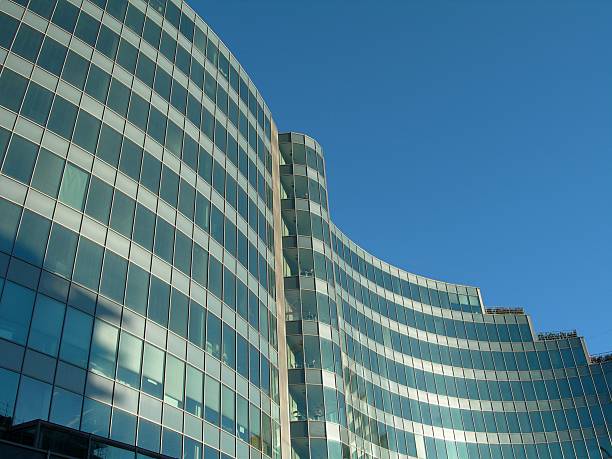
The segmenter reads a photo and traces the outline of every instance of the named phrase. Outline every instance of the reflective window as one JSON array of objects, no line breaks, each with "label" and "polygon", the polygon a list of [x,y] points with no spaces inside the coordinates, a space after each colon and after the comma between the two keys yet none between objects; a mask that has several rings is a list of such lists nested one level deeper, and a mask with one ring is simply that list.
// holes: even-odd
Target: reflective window
[{"label": "reflective window", "polygon": [[13,111],[18,113],[26,90],[27,84],[27,80],[20,75],[8,69],[4,69],[0,78],[0,104]]},{"label": "reflective window", "polygon": [[185,406],[185,410],[199,417],[203,417],[203,401],[202,397],[203,381],[203,376],[202,372],[188,365],[186,373],[186,380],[185,391],[186,395]]},{"label": "reflective window", "polygon": [[77,252],[73,280],[93,290],[97,290],[100,279],[101,265],[102,267],[103,248],[81,236]]},{"label": "reflective window", "polygon": [[51,398],[51,385],[39,381],[22,375],[13,423],[17,424],[36,419],[48,420],[49,409]]},{"label": "reflective window", "polygon": [[53,391],[49,421],[75,429],[78,429],[80,424],[81,414],[82,397],[71,392],[58,387],[55,387]]},{"label": "reflective window", "polygon": [[53,95],[50,91],[35,83],[31,82],[28,88],[21,111],[22,116],[24,116],[36,122],[41,125],[45,126],[50,111]]},{"label": "reflective window", "polygon": [[115,370],[116,353],[118,337],[118,329],[100,320],[96,320],[93,334],[89,367],[95,373],[103,375],[113,379]]},{"label": "reflective window", "polygon": [[13,252],[14,255],[37,266],[41,266],[43,261],[47,241],[51,224],[48,220],[32,212],[25,209]]},{"label": "reflective window", "polygon": [[36,165],[31,183],[34,188],[55,198],[58,193],[64,165],[64,161],[60,158],[44,148],[41,148]]},{"label": "reflective window", "polygon": [[66,361],[83,368],[87,365],[93,318],[90,316],[78,310],[68,307],[67,309],[60,351],[60,358]]},{"label": "reflective window", "polygon": [[12,282],[6,280],[0,303],[0,337],[16,342],[20,344],[25,344],[34,302],[34,292],[26,288]]},{"label": "reflective window", "polygon": [[156,452],[158,452],[160,447],[160,426],[151,422],[145,420],[141,418],[139,424],[138,431],[138,435],[137,446]]},{"label": "reflective window", "polygon": [[53,299],[41,294],[39,294],[36,300],[29,338],[28,342],[28,346],[41,352],[56,356],[58,352],[61,332],[64,319],[65,305]]},{"label": "reflective window", "polygon": [[14,134],[8,149],[4,163],[2,167],[2,172],[11,177],[24,183],[29,184],[31,179],[37,154],[38,147],[34,144]]},{"label": "reflective window", "polygon": [[84,399],[81,430],[101,436],[107,437],[109,433],[109,425],[111,408],[107,405],[87,398]]},{"label": "reflective window", "polygon": [[44,265],[49,271],[54,272],[68,278],[71,276],[72,268],[76,251],[77,235],[71,231],[55,223],[52,228],[46,257]]},{"label": "reflective window", "polygon": [[217,380],[206,375],[205,380],[205,420],[213,424],[218,426],[220,422],[220,384]]},{"label": "reflective window", "polygon": [[101,281],[100,292],[119,303],[122,303],[124,294],[126,273],[127,271],[127,261],[121,257],[106,249],[103,272]]},{"label": "reflective window", "polygon": [[166,362],[166,380],[164,401],[169,404],[178,408],[183,408],[183,398],[184,376],[185,370],[183,362],[168,354],[167,353]]},{"label": "reflective window", "polygon": [[132,445],[135,443],[136,429],[137,417],[126,412],[115,408],[112,414],[112,419],[111,438],[118,441]]},{"label": "reflective window", "polygon": [[164,357],[164,352],[145,342],[142,376],[142,390],[150,395],[161,399],[163,395]]},{"label": "reflective window", "polygon": [[67,163],[59,193],[59,200],[62,202],[79,210],[83,210],[83,206],[85,201],[85,195],[89,178],[89,175],[79,168],[69,163]]},{"label": "reflective window", "polygon": [[141,359],[142,355],[142,341],[126,332],[122,331],[120,341],[118,355],[117,375],[115,379],[138,390],[140,383]]},{"label": "reflective window", "polygon": [[0,368],[0,416],[12,417],[16,398],[19,379],[19,374]]}]

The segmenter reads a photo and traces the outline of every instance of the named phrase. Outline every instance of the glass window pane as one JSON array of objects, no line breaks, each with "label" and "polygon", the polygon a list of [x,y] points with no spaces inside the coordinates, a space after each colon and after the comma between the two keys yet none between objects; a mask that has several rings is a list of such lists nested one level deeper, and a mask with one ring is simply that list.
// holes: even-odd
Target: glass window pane
[{"label": "glass window pane", "polygon": [[220,358],[221,338],[221,321],[216,315],[209,312],[207,318],[206,346],[206,351],[208,352],[217,358]]},{"label": "glass window pane", "polygon": [[25,209],[19,231],[13,251],[14,255],[37,266],[42,266],[45,250],[51,224],[50,221],[39,215]]},{"label": "glass window pane", "polygon": [[20,75],[10,70],[5,68],[0,77],[0,104],[13,111],[18,113],[26,90],[27,84],[27,80]]},{"label": "glass window pane", "polygon": [[135,337],[127,333],[122,331],[121,336],[118,355],[117,380],[135,389],[139,389],[141,365],[142,347],[142,341]]},{"label": "glass window pane", "polygon": [[51,385],[23,376],[21,381],[14,419],[13,418],[14,425],[36,419],[48,420],[49,409],[51,398]]},{"label": "glass window pane", "polygon": [[62,98],[58,96],[56,96],[47,126],[51,130],[66,139],[70,139],[75,122],[78,110],[76,106]]},{"label": "glass window pane", "polygon": [[143,315],[146,315],[149,281],[149,274],[137,265],[130,263],[125,301],[125,305],[131,309]]},{"label": "glass window pane", "polygon": [[155,214],[141,204],[136,204],[136,210],[134,227],[133,232],[133,240],[150,251],[152,250],[154,238],[155,220]]},{"label": "glass window pane", "polygon": [[36,165],[32,181],[32,186],[38,190],[55,198],[57,196],[64,166],[64,160],[45,149],[41,148]]},{"label": "glass window pane", "polygon": [[51,412],[49,420],[54,423],[75,429],[79,429],[81,414],[82,396],[73,393],[55,386],[53,393],[51,405]]},{"label": "glass window pane", "polygon": [[6,281],[0,302],[0,337],[21,344],[25,344],[32,312],[34,301],[34,292],[31,290],[9,281]]},{"label": "glass window pane", "polygon": [[85,212],[88,215],[104,224],[108,224],[110,214],[113,191],[112,187],[96,177],[92,177],[91,184],[86,205]]},{"label": "glass window pane", "polygon": [[62,78],[82,90],[84,86],[89,64],[88,61],[73,51],[69,50],[68,53],[62,74]]},{"label": "glass window pane", "polygon": [[142,390],[150,395],[161,399],[163,395],[164,358],[164,352],[145,342],[142,375]]},{"label": "glass window pane", "polygon": [[34,144],[18,136],[13,135],[2,169],[5,174],[24,183],[29,184],[31,179],[37,154],[38,147]]},{"label": "glass window pane", "polygon": [[177,290],[172,291],[171,307],[169,325],[170,330],[187,339],[188,308],[188,298]]},{"label": "glass window pane", "polygon": [[75,143],[90,153],[94,154],[95,152],[96,146],[101,125],[101,121],[81,109],[79,113],[73,139],[74,143]]},{"label": "glass window pane", "polygon": [[28,344],[29,347],[53,356],[57,356],[61,332],[64,319],[65,308],[65,304],[59,302],[40,293],[36,300]]},{"label": "glass window pane", "polygon": [[230,389],[222,384],[222,416],[221,427],[226,431],[235,434],[235,393]]},{"label": "glass window pane", "polygon": [[166,378],[164,402],[178,408],[183,408],[183,397],[184,375],[184,363],[167,353],[166,364]]},{"label": "glass window pane", "polygon": [[41,125],[45,126],[49,114],[53,97],[53,93],[33,82],[30,82],[21,111],[22,116],[24,116],[32,120]]},{"label": "glass window pane", "polygon": [[126,260],[110,251],[107,250],[105,256],[103,272],[101,281],[100,292],[117,302],[122,304],[124,293],[126,280],[127,264]]},{"label": "glass window pane", "polygon": [[85,238],[81,237],[77,253],[75,266],[73,280],[93,290],[97,290],[100,280],[100,273],[102,264],[103,248]]},{"label": "glass window pane", "polygon": [[0,368],[0,415],[8,418],[12,417],[13,414],[19,380],[19,374]]},{"label": "glass window pane", "polygon": [[90,175],[70,163],[67,163],[59,193],[59,200],[62,202],[79,210],[83,210],[83,206],[85,201],[85,196]]},{"label": "glass window pane", "polygon": [[[112,415],[111,439],[119,441],[131,445],[135,444],[136,431],[137,417],[126,412],[115,408]],[[126,452],[125,455],[132,459],[133,453]],[[124,458],[116,458],[120,459]]]},{"label": "glass window pane", "polygon": [[67,48],[48,37],[46,37],[37,63],[41,67],[53,74],[59,77],[61,70],[63,66],[67,51]]},{"label": "glass window pane", "polygon": [[205,378],[205,417],[206,421],[218,426],[220,421],[220,384],[217,380],[206,375]]},{"label": "glass window pane", "polygon": [[203,373],[200,371],[188,365],[186,373],[186,384],[185,389],[186,395],[185,410],[196,416],[201,417],[203,416],[203,406],[202,404],[203,400],[202,396],[203,384]]},{"label": "glass window pane", "polygon": [[152,276],[151,279],[149,301],[148,317],[162,326],[167,327],[168,325],[168,320],[170,288],[167,284],[156,277]]},{"label": "glass window pane", "polygon": [[113,379],[115,370],[116,353],[118,337],[118,329],[100,320],[96,320],[93,334],[89,367],[95,373],[103,375]]},{"label": "glass window pane", "polygon": [[93,320],[91,316],[75,309],[68,307],[67,309],[60,351],[60,358],[79,367],[85,368],[87,364],[89,352],[89,345]]},{"label": "glass window pane", "polygon": [[131,237],[133,220],[134,220],[134,214],[135,204],[134,200],[116,190],[111,213],[110,226],[115,230],[129,239]]},{"label": "glass window pane", "polygon": [[81,430],[104,437],[107,437],[109,432],[109,425],[111,408],[107,405],[87,398],[84,399]]},{"label": "glass window pane", "polygon": [[15,238],[21,212],[21,208],[3,199],[0,199],[0,215],[4,216],[0,220],[0,250],[10,253],[13,246],[13,243]]},{"label": "glass window pane", "polygon": [[95,153],[97,157],[116,167],[118,163],[121,146],[122,136],[116,131],[103,123],[101,130],[97,148]]},{"label": "glass window pane", "polygon": [[71,231],[55,223],[52,228],[45,263],[45,268],[51,271],[59,274],[65,277],[69,278],[71,274],[76,249],[77,235]]},{"label": "glass window pane", "polygon": [[158,452],[160,447],[160,435],[161,427],[158,425],[148,421],[141,419],[139,423],[137,445],[141,447],[151,451]]}]

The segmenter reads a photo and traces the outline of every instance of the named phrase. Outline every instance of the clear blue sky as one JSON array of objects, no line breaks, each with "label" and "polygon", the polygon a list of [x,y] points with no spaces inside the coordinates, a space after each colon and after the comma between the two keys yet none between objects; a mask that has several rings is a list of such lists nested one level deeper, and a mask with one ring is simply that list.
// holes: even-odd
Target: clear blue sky
[{"label": "clear blue sky", "polygon": [[486,305],[524,306],[541,332],[576,328],[585,337],[591,354],[612,350],[612,26],[612,2],[608,1],[375,1],[191,1],[245,67],[268,103],[280,131],[302,131],[318,139],[325,150],[331,214],[336,224],[366,250],[406,270],[438,279],[480,286]]}]

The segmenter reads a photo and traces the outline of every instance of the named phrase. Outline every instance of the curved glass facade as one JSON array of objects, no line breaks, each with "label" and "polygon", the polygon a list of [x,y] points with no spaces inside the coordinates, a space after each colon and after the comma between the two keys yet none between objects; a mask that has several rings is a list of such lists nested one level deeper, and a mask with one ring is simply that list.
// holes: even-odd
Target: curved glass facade
[{"label": "curved glass facade", "polygon": [[605,457],[610,451],[612,361],[589,357],[582,339],[572,334],[534,336],[528,317],[516,310],[485,310],[477,288],[444,283],[409,274],[374,258],[350,241],[330,220],[323,152],[315,140],[297,133],[278,134],[266,104],[236,59],[188,5],[172,0],[7,0],[0,2],[0,418],[13,425],[39,419],[171,457],[199,458],[295,458],[464,457],[468,458]]}]

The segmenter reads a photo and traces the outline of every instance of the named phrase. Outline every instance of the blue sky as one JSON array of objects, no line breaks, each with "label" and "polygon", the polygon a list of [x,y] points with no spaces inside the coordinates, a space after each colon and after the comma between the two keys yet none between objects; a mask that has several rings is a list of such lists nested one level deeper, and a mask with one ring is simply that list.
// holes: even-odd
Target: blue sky
[{"label": "blue sky", "polygon": [[612,351],[612,30],[612,2],[606,1],[372,1],[251,1],[191,2],[239,59],[267,100],[280,131],[302,131],[316,138],[325,149],[331,214],[335,223],[364,249],[408,271],[443,280],[480,286],[487,306],[524,306],[538,331],[576,329],[585,336],[590,353]]}]

